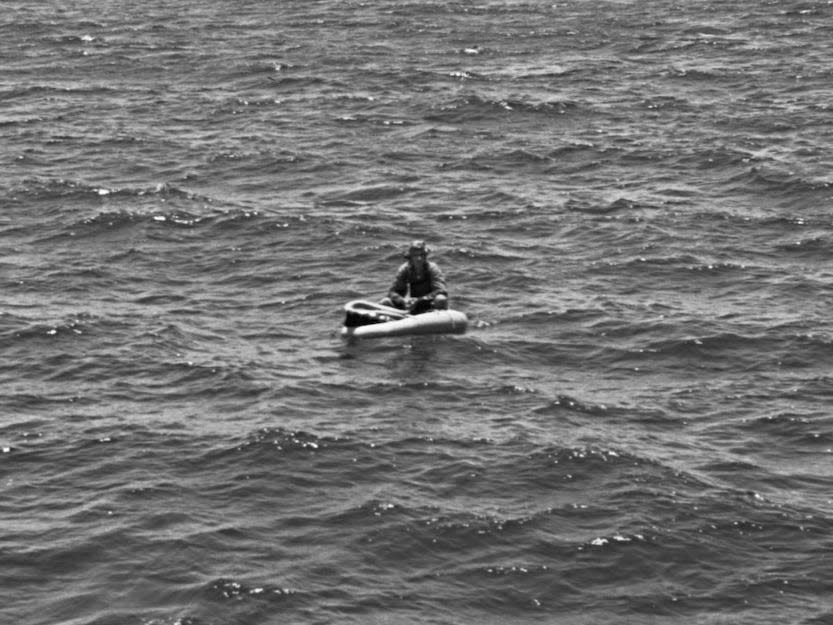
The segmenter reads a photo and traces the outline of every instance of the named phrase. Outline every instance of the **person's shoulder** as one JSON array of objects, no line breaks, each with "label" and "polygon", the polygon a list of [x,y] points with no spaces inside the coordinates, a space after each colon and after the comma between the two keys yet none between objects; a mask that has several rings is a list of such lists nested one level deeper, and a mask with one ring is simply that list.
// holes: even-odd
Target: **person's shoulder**
[{"label": "person's shoulder", "polygon": [[440,267],[439,266],[436,262],[428,260],[427,263],[429,270],[436,271],[440,271]]},{"label": "person's shoulder", "polygon": [[409,263],[407,261],[403,262],[398,268],[396,272],[400,274],[408,271],[409,267]]}]

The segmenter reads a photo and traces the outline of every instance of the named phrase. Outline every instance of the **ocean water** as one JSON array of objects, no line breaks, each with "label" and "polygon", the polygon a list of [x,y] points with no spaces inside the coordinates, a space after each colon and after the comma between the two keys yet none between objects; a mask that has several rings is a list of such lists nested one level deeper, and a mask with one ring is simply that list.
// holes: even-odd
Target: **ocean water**
[{"label": "ocean water", "polygon": [[[833,155],[833,3],[819,0],[637,1],[168,1],[6,0],[0,19],[0,620],[19,625],[488,624],[833,624]],[[343,342],[338,333],[345,301],[383,297],[410,239],[425,238],[449,281],[452,307],[469,314],[467,335]]]}]

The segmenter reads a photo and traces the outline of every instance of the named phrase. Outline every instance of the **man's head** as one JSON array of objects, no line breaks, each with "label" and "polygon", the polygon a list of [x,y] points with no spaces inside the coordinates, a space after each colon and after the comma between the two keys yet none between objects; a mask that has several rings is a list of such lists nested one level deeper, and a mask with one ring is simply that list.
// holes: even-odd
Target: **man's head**
[{"label": "man's head", "polygon": [[421,261],[425,261],[430,251],[430,250],[424,241],[420,240],[416,240],[411,243],[407,253],[404,255],[411,263],[417,263]]}]

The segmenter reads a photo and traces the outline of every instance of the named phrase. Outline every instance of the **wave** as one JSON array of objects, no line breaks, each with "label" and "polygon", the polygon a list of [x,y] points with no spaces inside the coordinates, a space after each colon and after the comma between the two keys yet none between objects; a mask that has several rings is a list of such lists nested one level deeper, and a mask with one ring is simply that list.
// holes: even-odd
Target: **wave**
[{"label": "wave", "polygon": [[815,195],[822,192],[828,192],[833,185],[833,181],[826,178],[814,178],[797,175],[793,172],[778,168],[763,166],[754,166],[749,169],[739,182],[745,186],[751,185],[776,194],[780,196],[794,199],[798,196],[805,194]]},{"label": "wave", "polygon": [[[632,345],[611,346],[602,351],[597,357],[615,363],[642,363],[644,367],[673,366],[686,370],[695,365],[706,370],[769,370],[773,365],[785,368],[816,368],[833,361],[829,352],[831,341],[828,336],[811,336],[785,333],[774,327],[759,326],[754,331],[745,333],[728,331],[708,333],[706,327],[690,327],[680,323],[670,322],[664,327],[655,327],[650,330],[653,335],[683,334],[688,336],[656,338],[652,340],[638,332],[627,330],[620,340]],[[637,338],[638,346],[632,344]]]},{"label": "wave", "polygon": [[772,232],[782,234],[794,232],[800,234],[804,232],[809,228],[824,231],[833,225],[833,221],[827,213],[792,210],[788,207],[780,210],[750,209],[722,210],[718,208],[714,208],[707,210],[695,210],[687,214],[693,225],[700,223],[708,225],[714,225],[726,228],[761,229],[768,234]]},{"label": "wave", "polygon": [[[591,447],[541,446],[521,440],[513,439],[498,442],[487,439],[460,439],[437,436],[369,438],[353,434],[341,436],[323,436],[301,430],[279,428],[263,428],[249,435],[246,439],[219,453],[221,458],[232,459],[241,466],[255,466],[269,456],[271,463],[282,465],[294,457],[307,458],[327,474],[339,464],[350,465],[349,471],[340,478],[340,482],[360,479],[363,474],[372,480],[374,472],[395,466],[398,474],[411,485],[431,491],[437,488],[450,488],[453,483],[474,490],[500,488],[508,482],[524,482],[527,487],[548,489],[551,479],[556,478],[556,482],[597,478],[606,473],[614,473],[623,468],[645,466],[657,467],[664,475],[667,471],[654,461],[640,458],[624,451]],[[561,398],[556,402],[570,410],[592,415],[601,409],[591,409],[572,399]],[[515,496],[511,490],[504,495],[510,500]]]},{"label": "wave", "polygon": [[689,279],[703,273],[708,280],[718,276],[754,275],[762,273],[762,268],[748,265],[725,261],[717,261],[711,262],[685,255],[687,256],[642,256],[626,259],[622,262],[599,266],[601,273],[614,272],[621,272],[655,276],[669,275],[675,279],[685,280],[686,275]]},{"label": "wave", "polygon": [[335,194],[330,194],[323,197],[319,200],[320,204],[324,206],[344,206],[353,207],[365,205],[374,205],[382,201],[387,201],[412,194],[417,188],[406,185],[375,185],[342,192]]},{"label": "wave", "polygon": [[[585,556],[593,558],[599,578],[612,580],[625,557],[650,580],[659,574],[655,563],[675,558],[685,549],[689,558],[721,562],[716,552],[727,549],[729,561],[747,549],[751,540],[785,541],[801,537],[805,542],[826,526],[821,522],[806,535],[794,530],[795,515],[781,525],[774,524],[783,512],[744,494],[727,497],[725,492],[701,493],[702,483],[675,478],[675,473],[629,455],[596,449],[560,449],[555,447],[496,464],[488,457],[429,456],[440,463],[425,463],[423,455],[410,456],[419,441],[403,442],[398,456],[372,466],[359,452],[359,468],[346,473],[356,481],[375,483],[379,469],[388,472],[389,496],[331,503],[326,515],[315,518],[289,516],[284,522],[288,531],[322,531],[350,537],[369,546],[376,565],[365,571],[371,578],[385,574],[390,566],[405,566],[412,586],[424,583],[438,573],[444,584],[455,579],[469,589],[472,576],[494,579],[510,576],[525,584],[560,577],[565,569],[575,575],[574,564]],[[487,505],[479,505],[485,487],[504,493],[500,504],[491,497]],[[413,490],[448,491],[446,498],[418,497]],[[509,503],[518,483],[524,484],[525,502]],[[663,525],[650,524],[643,518],[664,519]],[[570,474],[577,483],[571,487],[562,481]],[[588,480],[595,480],[596,488],[579,487]],[[392,482],[405,481],[406,487],[394,488]],[[362,450],[350,449],[350,456]],[[327,466],[323,459],[315,466]],[[437,561],[436,553],[446,554]]]},{"label": "wave", "polygon": [[[536,445],[520,439],[503,443],[451,438],[395,437],[382,441],[373,433],[336,437],[282,428],[262,428],[231,442],[228,435],[191,440],[186,431],[173,435],[134,425],[119,436],[107,428],[89,429],[83,441],[38,441],[37,448],[0,455],[6,469],[48,461],[69,475],[51,471],[45,480],[66,489],[48,491],[68,502],[94,484],[97,496],[70,510],[73,524],[108,519],[106,532],[86,533],[71,550],[59,541],[40,541],[35,552],[10,554],[9,564],[73,571],[72,561],[99,566],[98,575],[108,577],[112,569],[100,564],[100,551],[118,543],[130,556],[119,559],[118,569],[147,566],[141,552],[156,560],[165,552],[165,604],[180,594],[203,597],[209,605],[190,605],[182,614],[197,620],[208,609],[260,610],[351,609],[354,614],[413,607],[416,597],[428,596],[431,607],[450,599],[460,609],[506,615],[535,614],[536,609],[584,609],[590,596],[615,583],[620,592],[605,596],[605,609],[633,614],[642,602],[666,601],[702,616],[701,599],[720,605],[736,590],[762,596],[790,580],[791,592],[808,597],[819,591],[816,551],[833,529],[829,518],[807,518],[808,511],[781,506],[754,495],[713,485],[646,457],[611,447]],[[247,510],[243,522],[221,523],[206,533],[202,515],[223,515],[231,509]],[[16,486],[7,493],[20,512],[25,488]],[[771,565],[766,571],[754,565],[761,550],[769,554]],[[192,555],[216,552],[194,571]],[[634,582],[622,582],[623,567]],[[242,567],[228,553],[247,561]],[[796,544],[806,556],[796,559]],[[16,545],[29,537],[14,535]],[[659,583],[661,592],[644,588]],[[349,547],[349,555],[332,556]]]},{"label": "wave", "polygon": [[303,215],[290,210],[286,217],[225,203],[221,204],[211,197],[195,193],[172,184],[162,184],[149,188],[108,188],[66,181],[54,181],[28,186],[26,204],[32,201],[55,206],[55,210],[49,212],[49,221],[28,224],[25,219],[18,220],[16,230],[18,236],[35,235],[41,242],[70,237],[77,239],[95,237],[141,228],[143,235],[153,239],[154,232],[175,229],[211,229],[224,236],[239,230],[264,232],[310,226]]},{"label": "wave", "polygon": [[239,600],[247,598],[254,599],[275,606],[285,607],[288,599],[297,599],[303,601],[308,599],[297,591],[287,587],[281,587],[269,584],[260,585],[229,579],[221,578],[210,583],[206,588],[207,593],[217,599],[224,600]]},{"label": "wave", "polygon": [[824,429],[829,425],[825,415],[816,413],[786,412],[777,413],[746,420],[737,427],[741,430],[753,435],[759,440],[762,436],[779,442],[775,444],[785,443],[802,447],[809,449],[828,450],[833,446],[833,435]]},{"label": "wave", "polygon": [[780,253],[788,257],[792,257],[812,261],[820,261],[830,259],[833,254],[833,241],[826,234],[820,235],[809,234],[791,242],[775,244],[775,249]]},{"label": "wave", "polygon": [[[0,89],[0,101],[29,100],[34,97],[52,97],[56,95],[67,96],[76,96],[80,98],[95,97],[124,93],[122,88],[109,87],[101,84],[86,84],[69,87],[45,84],[35,84],[24,86],[17,86],[5,89]],[[74,37],[70,39],[80,39],[80,37]]]},{"label": "wave", "polygon": [[477,95],[470,95],[461,97],[437,107],[432,111],[423,115],[424,120],[443,124],[466,123],[481,121],[498,120],[519,115],[531,115],[548,117],[557,116],[563,116],[569,113],[575,113],[579,107],[575,102],[564,101],[533,102],[511,99],[495,99]]},{"label": "wave", "polygon": [[[632,365],[651,370],[666,367],[689,371],[693,369],[747,371],[768,369],[775,366],[793,369],[809,368],[816,369],[831,361],[829,332],[784,324],[774,309],[772,318],[749,319],[733,327],[732,314],[721,320],[714,320],[708,312],[690,314],[672,309],[635,312],[637,318],[627,311],[579,309],[572,311],[536,311],[515,316],[507,315],[491,322],[477,334],[488,349],[477,356],[483,359],[493,351],[505,359],[507,364],[521,362],[567,366],[595,367]],[[717,274],[737,269],[710,267],[707,271]],[[785,293],[783,297],[798,297],[799,293]]]},{"label": "wave", "polygon": [[572,397],[568,395],[559,395],[554,400],[550,401],[544,406],[536,408],[534,412],[538,414],[547,414],[554,413],[558,414],[569,413],[575,413],[595,417],[606,417],[615,415],[618,409],[602,404],[598,404]]},{"label": "wave", "polygon": [[164,201],[186,200],[190,202],[211,203],[212,199],[169,183],[161,183],[151,187],[131,187],[113,188],[81,181],[61,178],[28,178],[20,184],[5,191],[6,195],[19,203],[38,203],[73,200],[88,203],[92,200],[98,201],[142,198],[146,197]]},{"label": "wave", "polygon": [[572,212],[583,213],[594,215],[608,215],[612,214],[645,211],[652,211],[660,208],[657,204],[644,201],[639,201],[625,197],[619,197],[606,203],[601,203],[595,200],[586,200],[579,197],[570,197],[565,204],[565,209]]},{"label": "wave", "polygon": [[9,315],[3,315],[3,332],[0,338],[7,343],[15,341],[26,341],[30,339],[40,339],[46,337],[70,337],[83,334],[88,331],[95,318],[88,313],[81,313],[75,317],[55,323],[32,323],[26,318]]}]

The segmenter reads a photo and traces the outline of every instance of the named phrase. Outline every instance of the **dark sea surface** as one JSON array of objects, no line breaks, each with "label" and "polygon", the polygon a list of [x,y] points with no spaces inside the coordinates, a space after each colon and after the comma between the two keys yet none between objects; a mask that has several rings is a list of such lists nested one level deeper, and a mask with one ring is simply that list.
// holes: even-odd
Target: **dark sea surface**
[{"label": "dark sea surface", "polygon": [[[832,624],[833,600],[833,4],[825,0],[647,1],[241,1],[3,0],[0,32],[0,623],[20,625],[491,624]],[[383,297],[410,239],[425,238],[449,281],[452,307],[469,314],[467,335],[343,342],[338,333],[345,301]]]}]

